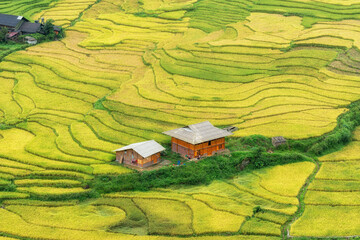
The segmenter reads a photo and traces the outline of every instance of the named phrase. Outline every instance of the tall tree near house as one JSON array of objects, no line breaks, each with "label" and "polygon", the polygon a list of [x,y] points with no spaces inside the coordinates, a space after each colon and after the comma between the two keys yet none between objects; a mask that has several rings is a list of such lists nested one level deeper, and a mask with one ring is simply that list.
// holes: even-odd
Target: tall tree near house
[{"label": "tall tree near house", "polygon": [[2,27],[0,30],[0,42],[5,43],[3,42],[7,42],[7,40],[6,36],[8,33],[8,29],[6,27]]},{"label": "tall tree near house", "polygon": [[54,40],[56,37],[56,35],[54,31],[54,23],[53,25],[54,20],[50,19],[49,20],[48,19],[44,25],[43,29],[43,33],[46,37],[47,40]]},{"label": "tall tree near house", "polygon": [[53,22],[55,22],[51,19],[49,19],[49,21],[48,19],[44,25],[43,30],[43,31],[45,35],[49,35],[49,34],[53,33],[53,29],[54,27]]}]

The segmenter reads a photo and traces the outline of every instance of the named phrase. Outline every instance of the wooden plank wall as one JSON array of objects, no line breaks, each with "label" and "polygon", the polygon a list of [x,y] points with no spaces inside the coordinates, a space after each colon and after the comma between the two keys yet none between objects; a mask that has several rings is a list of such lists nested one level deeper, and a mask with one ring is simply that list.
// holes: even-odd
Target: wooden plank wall
[{"label": "wooden plank wall", "polygon": [[[160,160],[160,153],[157,153],[153,155],[146,158],[144,158],[135,151],[131,149],[128,150],[124,151],[122,151],[116,152],[116,161],[119,161],[117,162],[129,165],[134,165],[140,167],[144,167],[149,166],[156,163]],[[133,155],[135,160],[137,160],[137,164],[133,163],[132,162],[132,155]],[[121,161],[124,157],[124,161],[122,163]]]},{"label": "wooden plank wall", "polygon": [[198,155],[204,156],[203,155],[211,156],[218,151],[225,149],[225,138],[221,138],[210,141],[195,145],[186,142],[179,139],[173,138],[172,139],[172,150],[184,156],[190,156],[191,158],[198,157]]}]

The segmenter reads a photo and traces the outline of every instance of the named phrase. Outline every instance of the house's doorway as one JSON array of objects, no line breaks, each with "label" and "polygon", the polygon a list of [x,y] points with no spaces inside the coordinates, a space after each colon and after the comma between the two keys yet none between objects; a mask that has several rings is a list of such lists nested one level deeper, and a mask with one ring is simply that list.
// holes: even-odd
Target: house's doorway
[{"label": "house's doorway", "polygon": [[198,157],[200,156],[200,150],[196,150],[198,151],[195,151],[195,155],[193,156]]}]

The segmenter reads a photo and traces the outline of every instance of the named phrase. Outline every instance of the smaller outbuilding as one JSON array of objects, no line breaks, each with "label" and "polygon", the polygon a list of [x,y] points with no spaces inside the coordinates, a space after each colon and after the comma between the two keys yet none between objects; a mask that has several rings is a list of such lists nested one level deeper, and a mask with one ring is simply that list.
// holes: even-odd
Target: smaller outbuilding
[{"label": "smaller outbuilding", "polygon": [[239,130],[239,128],[234,126],[228,126],[230,127],[226,127],[222,129],[225,130],[229,132],[234,132]]},{"label": "smaller outbuilding", "polygon": [[25,42],[31,45],[33,45],[37,44],[37,40],[35,38],[28,36],[27,35],[24,39]]},{"label": "smaller outbuilding", "polygon": [[115,150],[116,154],[116,161],[123,164],[142,168],[144,167],[148,167],[157,163],[160,161],[160,153],[166,149],[154,140],[149,141],[141,142],[128,145],[119,149]]},{"label": "smaller outbuilding", "polygon": [[272,140],[272,145],[275,147],[277,147],[281,145],[286,144],[286,139],[282,136],[276,136],[278,137],[273,137]]},{"label": "smaller outbuilding", "polygon": [[61,26],[54,26],[53,29],[55,34],[57,35],[61,32],[62,28]]}]

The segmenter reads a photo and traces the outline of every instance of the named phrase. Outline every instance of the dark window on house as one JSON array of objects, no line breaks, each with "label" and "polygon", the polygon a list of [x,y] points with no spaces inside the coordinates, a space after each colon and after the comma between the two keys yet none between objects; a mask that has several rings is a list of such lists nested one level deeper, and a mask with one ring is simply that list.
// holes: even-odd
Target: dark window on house
[{"label": "dark window on house", "polygon": [[208,144],[209,147],[211,145],[211,141],[209,141]]}]

